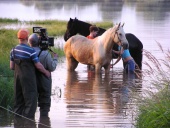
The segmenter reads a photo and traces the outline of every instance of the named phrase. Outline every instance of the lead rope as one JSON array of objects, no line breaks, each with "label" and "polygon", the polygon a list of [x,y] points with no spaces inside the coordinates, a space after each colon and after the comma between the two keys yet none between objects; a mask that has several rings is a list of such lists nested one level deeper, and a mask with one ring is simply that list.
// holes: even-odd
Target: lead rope
[{"label": "lead rope", "polygon": [[[0,106],[0,108],[1,108],[9,112],[11,112],[11,113],[21,117],[28,120],[33,122],[36,123],[38,122],[35,122],[35,121],[31,119],[16,113],[2,106]],[[51,127],[51,126],[46,125],[42,123],[37,123],[46,127],[52,128]]]}]

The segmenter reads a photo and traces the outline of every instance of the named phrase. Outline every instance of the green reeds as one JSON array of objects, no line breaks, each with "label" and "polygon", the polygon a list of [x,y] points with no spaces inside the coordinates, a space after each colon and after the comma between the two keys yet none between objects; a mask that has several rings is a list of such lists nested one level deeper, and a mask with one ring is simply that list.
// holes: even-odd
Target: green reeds
[{"label": "green reeds", "polygon": [[[145,87],[147,89],[143,89],[143,93],[139,98],[138,96],[139,106],[139,112],[136,121],[136,127],[139,128],[169,128],[170,126],[170,51],[164,51],[159,43],[157,43],[165,57],[161,59],[158,59],[155,57],[149,52],[145,50],[144,54],[148,60],[148,61],[143,63],[149,68],[145,70],[143,72],[144,77],[145,76],[150,78],[146,81]],[[147,83],[149,86],[146,85]]]},{"label": "green reeds", "polygon": [[9,30],[1,29],[0,32],[0,64],[0,106],[5,106],[3,107],[9,108],[13,106],[13,70],[12,72],[9,68],[9,62],[10,50],[17,44],[17,40],[16,35],[17,31],[15,30]]},{"label": "green reeds", "polygon": [[61,36],[65,33],[67,26],[67,22],[65,21],[51,20],[38,20],[36,21],[29,21],[28,23],[36,27],[41,27],[46,28],[49,36]]},{"label": "green reeds", "polygon": [[144,100],[140,106],[139,107],[139,115],[137,119],[137,128],[169,128],[170,124],[170,91],[167,91],[166,89],[162,90],[158,93],[154,94],[151,95],[153,96],[147,99],[144,99]]},{"label": "green reeds", "polygon": [[[0,18],[0,26],[3,26],[5,24],[16,24],[17,26],[18,22],[20,24],[24,24],[31,27],[28,27],[29,31],[32,32],[32,28],[33,26],[36,27],[41,27],[46,28],[49,36],[61,36],[65,33],[67,26],[67,21],[51,20],[44,20],[28,21],[21,21],[17,19],[16,19]],[[102,22],[90,23],[92,24],[96,24],[97,26],[102,28],[107,29],[113,26],[113,23],[108,21],[106,22]]]},{"label": "green reeds", "polygon": [[0,23],[16,23],[20,21],[18,19],[14,19],[4,18],[0,18]]}]

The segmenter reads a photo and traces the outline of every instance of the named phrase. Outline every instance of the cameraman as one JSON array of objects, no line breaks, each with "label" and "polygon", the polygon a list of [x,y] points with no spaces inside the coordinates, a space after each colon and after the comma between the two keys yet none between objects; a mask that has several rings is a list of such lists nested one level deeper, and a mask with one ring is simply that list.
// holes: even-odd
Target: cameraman
[{"label": "cameraman", "polygon": [[[38,96],[38,105],[40,108],[40,116],[48,116],[48,112],[50,111],[51,101],[51,95],[52,81],[51,77],[49,78],[45,77],[41,72],[37,71],[36,72],[37,78]],[[50,71],[51,72],[55,70],[58,62],[57,59],[57,54],[53,54],[53,59],[52,57],[48,50],[41,50],[39,46],[39,39],[37,35],[37,34],[34,33],[30,35],[28,41],[30,45],[30,46],[34,48],[38,56],[40,61],[46,70]]]}]

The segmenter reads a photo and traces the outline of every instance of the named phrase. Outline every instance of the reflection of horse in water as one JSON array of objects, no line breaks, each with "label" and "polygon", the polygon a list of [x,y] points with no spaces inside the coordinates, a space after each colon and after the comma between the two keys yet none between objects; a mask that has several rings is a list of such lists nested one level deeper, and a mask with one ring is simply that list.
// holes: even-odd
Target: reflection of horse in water
[{"label": "reflection of horse in water", "polygon": [[93,95],[86,95],[89,94],[93,93],[93,87],[94,77],[90,79],[85,80],[81,80],[81,76],[80,78],[78,72],[74,71],[72,72],[67,72],[67,78],[65,90],[65,94],[64,94],[66,99],[68,102],[75,101],[75,105],[77,100],[78,102],[79,100],[83,102],[87,99],[93,99],[92,96]]},{"label": "reflection of horse in water", "polygon": [[[72,36],[78,34],[82,35],[86,37],[88,34],[89,36],[89,28],[91,25],[91,24],[81,21],[75,18],[76,19],[73,19],[69,18],[71,19],[69,20],[67,25],[67,29],[64,35],[64,40],[66,41]],[[129,43],[129,50],[131,55],[134,59],[135,61],[138,65],[141,70],[142,67],[142,58],[143,54],[142,56],[143,45],[141,41],[134,35],[130,33],[126,33],[126,37]],[[102,35],[106,30],[102,28],[99,27],[99,29],[98,36]],[[113,47],[114,50],[118,50],[118,45],[115,44]],[[117,58],[117,56],[114,57]]]},{"label": "reflection of horse in water", "polygon": [[[89,110],[94,111],[94,115],[96,113],[98,104],[102,98],[103,101],[106,97],[106,101],[103,102],[107,102],[108,96],[106,95],[108,95],[106,91],[107,89],[105,85],[108,85],[109,83],[109,76],[108,78],[106,74],[102,79],[102,75],[94,75],[90,77],[84,78],[86,77],[82,77],[79,75],[83,75],[75,71],[71,72],[67,72],[67,79],[66,83],[64,96],[66,100],[69,104],[66,106],[69,108],[77,108],[81,109],[83,115],[83,110],[85,115],[86,116],[88,112],[86,114],[86,109],[91,109]],[[107,111],[108,104],[99,104],[101,105],[100,108],[105,108],[104,111]],[[110,96],[110,93],[109,94]]]},{"label": "reflection of horse in water", "polygon": [[[132,96],[132,91],[134,95],[135,93],[133,92],[140,92],[142,86],[142,82],[138,77],[136,74],[132,73],[128,74],[128,76],[125,72],[121,71],[123,72],[118,74],[119,73],[114,72],[112,79],[109,83],[110,87],[115,89],[113,90],[112,94],[114,99],[115,98],[116,103],[113,105],[115,106],[117,111],[115,112],[120,113],[120,110],[123,110],[121,109],[126,107],[124,106],[128,103],[129,104],[134,104],[133,101],[134,100],[130,101],[129,100]],[[121,78],[123,80],[120,80]],[[118,79],[119,77],[120,79]]]},{"label": "reflection of horse in water", "polygon": [[[74,123],[79,124],[79,127],[81,127],[81,124],[90,124],[91,128],[96,123],[101,126],[103,126],[109,122],[113,122],[115,120],[119,120],[121,123],[121,119],[125,120],[126,117],[125,112],[128,113],[128,111],[132,108],[127,108],[126,103],[129,102],[129,91],[132,85],[128,86],[124,81],[128,81],[122,74],[123,70],[120,75],[121,76],[114,75],[113,80],[114,78],[114,82],[109,84],[109,83],[112,78],[108,75],[95,75],[89,78],[90,77],[82,77],[84,74],[74,71],[76,72],[67,72],[67,79],[65,88],[64,93],[64,97],[66,104],[68,121],[67,124],[70,125],[74,126]],[[91,119],[92,121],[95,116],[95,119],[91,125]],[[115,126],[117,124],[115,123],[109,125]],[[81,120],[79,119],[84,118]],[[125,77],[127,76],[126,74]],[[117,82],[119,81],[120,83]]]},{"label": "reflection of horse in water", "polygon": [[74,71],[76,68],[79,62],[83,64],[92,65],[96,66],[95,67],[95,71],[96,73],[100,73],[102,67],[104,67],[106,75],[108,72],[109,74],[110,66],[110,62],[112,58],[111,54],[113,45],[119,43],[120,41],[122,45],[128,45],[128,42],[125,36],[125,34],[123,28],[124,27],[119,24],[120,25],[116,25],[112,28],[111,28],[106,31],[100,36],[99,36],[94,39],[90,40],[83,36],[79,35],[72,36],[72,37],[68,39],[64,46],[64,51],[66,56],[67,62],[67,70],[70,71]]}]

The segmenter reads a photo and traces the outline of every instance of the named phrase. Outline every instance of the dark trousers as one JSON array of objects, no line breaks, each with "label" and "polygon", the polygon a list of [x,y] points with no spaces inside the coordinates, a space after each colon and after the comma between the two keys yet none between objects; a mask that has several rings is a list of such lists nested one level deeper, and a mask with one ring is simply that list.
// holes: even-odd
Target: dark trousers
[{"label": "dark trousers", "polygon": [[41,73],[37,71],[36,73],[37,75],[37,79],[38,95],[38,105],[40,108],[40,116],[48,116],[48,112],[50,111],[51,103],[51,94],[52,82],[51,78],[48,78]]},{"label": "dark trousers", "polygon": [[15,64],[15,71],[14,88],[14,112],[20,115],[30,118],[34,118],[35,113],[37,105],[37,94],[36,77],[34,64],[30,61],[22,61],[17,64]]}]

